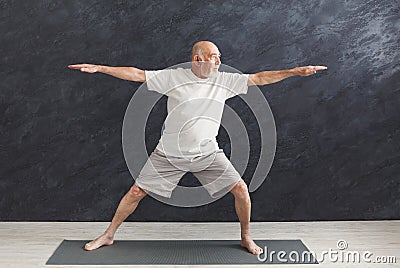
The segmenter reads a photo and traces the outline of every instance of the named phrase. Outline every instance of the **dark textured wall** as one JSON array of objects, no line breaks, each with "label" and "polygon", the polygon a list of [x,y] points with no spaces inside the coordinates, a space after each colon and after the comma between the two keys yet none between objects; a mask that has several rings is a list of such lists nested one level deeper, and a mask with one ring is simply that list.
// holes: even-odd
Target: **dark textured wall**
[{"label": "dark textured wall", "polygon": [[[329,66],[328,71],[311,77],[293,77],[279,83],[261,87],[274,113],[277,131],[277,150],[273,165],[265,183],[252,195],[252,220],[259,221],[341,220],[366,219],[400,219],[400,111],[399,2],[394,0],[364,1],[299,0],[293,1],[65,1],[0,1],[1,69],[0,220],[69,221],[109,221],[119,201],[133,181],[124,160],[121,143],[122,119],[130,99],[140,84],[120,80],[101,74],[86,74],[66,69],[67,64],[84,62],[122,66],[134,66],[144,69],[160,69],[188,60],[191,47],[195,41],[207,39],[217,43],[223,55],[223,62],[246,73],[315,64]],[[232,194],[216,202],[197,208],[170,207],[149,197],[144,199],[130,221],[236,221]],[[254,125],[253,118],[239,98],[228,100],[229,105],[239,109],[250,131]],[[250,164],[243,178],[249,182],[257,160],[257,139],[254,135]],[[161,127],[163,117],[153,117],[148,126],[156,130]],[[156,146],[158,136],[150,133],[147,144],[150,151]],[[165,98],[156,112],[165,117]],[[227,136],[221,130],[219,141],[226,145]]]}]

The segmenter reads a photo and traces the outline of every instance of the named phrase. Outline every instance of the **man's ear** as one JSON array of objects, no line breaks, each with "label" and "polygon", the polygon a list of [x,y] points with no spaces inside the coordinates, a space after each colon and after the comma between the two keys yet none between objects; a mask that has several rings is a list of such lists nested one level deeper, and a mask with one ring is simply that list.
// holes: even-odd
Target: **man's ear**
[{"label": "man's ear", "polygon": [[199,63],[203,61],[202,60],[199,56],[200,55],[195,55],[193,58],[193,63],[194,61],[196,65],[198,66],[201,64]]}]

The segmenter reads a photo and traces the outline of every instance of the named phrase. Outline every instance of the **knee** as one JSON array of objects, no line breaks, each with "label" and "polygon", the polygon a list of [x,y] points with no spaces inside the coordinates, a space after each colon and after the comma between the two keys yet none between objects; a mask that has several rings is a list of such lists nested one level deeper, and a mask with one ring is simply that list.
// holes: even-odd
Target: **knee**
[{"label": "knee", "polygon": [[231,193],[236,197],[247,197],[248,195],[248,189],[246,183],[242,180],[241,180],[232,188]]},{"label": "knee", "polygon": [[128,192],[129,197],[139,200],[146,196],[147,194],[146,192],[135,184],[130,188],[130,190]]}]

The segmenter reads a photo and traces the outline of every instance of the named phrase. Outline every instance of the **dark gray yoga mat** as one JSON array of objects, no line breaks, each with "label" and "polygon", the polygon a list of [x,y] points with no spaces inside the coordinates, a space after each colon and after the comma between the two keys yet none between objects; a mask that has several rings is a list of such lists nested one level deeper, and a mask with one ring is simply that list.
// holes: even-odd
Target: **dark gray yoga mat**
[{"label": "dark gray yoga mat", "polygon": [[[88,241],[78,240],[64,240],[45,264],[50,265],[124,265],[147,264],[195,265],[202,264],[266,264],[270,263],[274,264],[303,263],[303,264],[318,263],[315,258],[301,240],[255,240],[256,243],[265,250],[266,245],[268,256],[272,254],[272,258],[266,258],[265,254],[260,254],[260,261],[256,255],[248,253],[246,249],[239,246],[240,240],[128,240],[124,240],[114,241],[113,246],[105,246],[93,251],[85,251],[83,248]],[[278,258],[278,251],[285,251],[287,255],[279,257],[288,261],[280,261]],[[299,256],[297,259],[295,251]]]}]

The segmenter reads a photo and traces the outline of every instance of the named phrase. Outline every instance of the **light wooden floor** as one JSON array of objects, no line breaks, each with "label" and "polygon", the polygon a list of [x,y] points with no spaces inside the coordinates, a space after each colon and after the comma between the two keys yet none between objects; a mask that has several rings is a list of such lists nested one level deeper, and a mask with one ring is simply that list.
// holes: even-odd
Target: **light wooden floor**
[{"label": "light wooden floor", "polygon": [[[301,239],[310,250],[316,253],[316,258],[320,260],[322,252],[330,249],[337,250],[337,241],[343,239],[348,243],[347,251],[357,251],[361,253],[369,250],[372,254],[371,259],[380,256],[393,256],[397,259],[395,264],[377,264],[361,263],[356,265],[352,263],[333,263],[328,260],[319,265],[259,265],[265,267],[371,267],[400,267],[400,221],[341,221],[337,222],[278,222],[252,223],[251,230],[254,239]],[[103,232],[109,223],[100,222],[0,222],[0,267],[16,267],[20,268],[31,267],[80,267],[78,266],[45,266],[46,262],[63,239],[78,240],[91,240]],[[239,239],[239,223],[153,223],[124,222],[114,239],[119,240],[152,239]],[[87,266],[90,267],[139,267],[137,266],[111,266]],[[232,267],[257,267],[254,265],[237,265]],[[188,267],[186,266],[161,266],[165,267]],[[214,265],[209,267],[227,267]],[[147,267],[161,267],[148,265]]]}]

